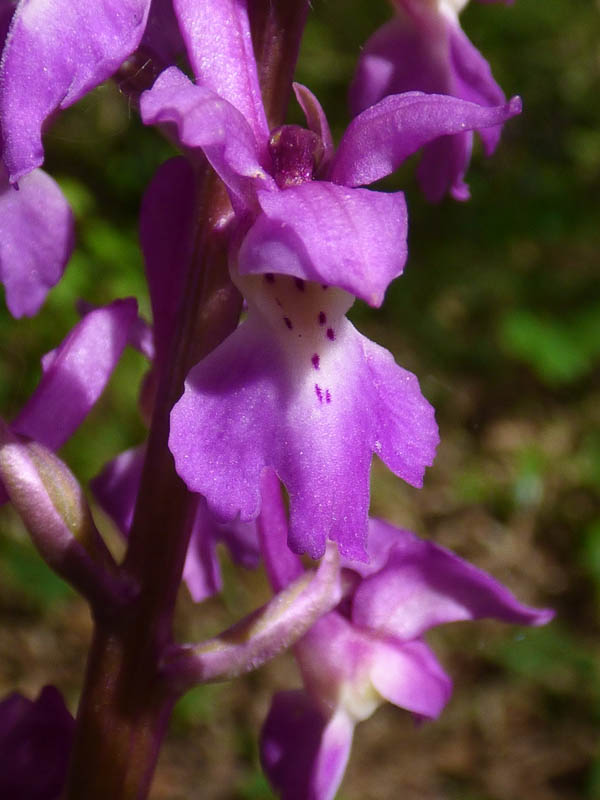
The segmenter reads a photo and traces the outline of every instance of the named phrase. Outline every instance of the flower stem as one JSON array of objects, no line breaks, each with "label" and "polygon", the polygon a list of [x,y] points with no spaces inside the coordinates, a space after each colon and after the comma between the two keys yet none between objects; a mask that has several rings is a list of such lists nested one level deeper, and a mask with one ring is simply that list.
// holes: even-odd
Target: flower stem
[{"label": "flower stem", "polygon": [[[146,797],[175,697],[159,668],[164,653],[171,644],[172,619],[197,501],[176,474],[168,445],[170,410],[182,393],[185,376],[191,367],[225,338],[236,327],[242,299],[230,280],[227,268],[227,218],[230,208],[221,182],[209,171],[201,175],[198,192],[196,241],[169,358],[160,378],[137,505],[123,568],[139,586],[141,591],[119,618],[97,618],[78,715],[74,749],[66,794],[67,800],[142,800]],[[261,31],[254,40],[265,105],[270,123],[275,126],[283,121],[308,3],[304,0],[255,0],[249,4],[253,32]]]},{"label": "flower stem", "polygon": [[272,130],[284,122],[286,111],[290,96],[293,77],[309,6],[309,0],[253,0],[248,5],[253,42],[257,63],[259,80],[269,127]]},{"label": "flower stem", "polygon": [[160,379],[137,506],[123,568],[140,586],[140,594],[118,619],[97,620],[80,707],[67,798],[130,800],[146,797],[158,752],[174,699],[159,676],[158,664],[165,648],[170,644],[172,617],[197,501],[177,475],[168,446],[169,412],[181,393],[188,369],[235,328],[241,307],[241,297],[230,282],[227,269],[226,238],[218,226],[228,213],[227,199],[217,178],[207,170],[200,181],[196,243],[172,345],[171,355]]}]

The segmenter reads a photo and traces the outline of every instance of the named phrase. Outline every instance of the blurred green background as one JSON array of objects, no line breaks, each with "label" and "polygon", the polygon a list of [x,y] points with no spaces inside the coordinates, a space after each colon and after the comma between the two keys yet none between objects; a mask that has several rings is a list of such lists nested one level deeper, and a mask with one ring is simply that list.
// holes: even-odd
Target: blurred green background
[{"label": "blurred green background", "polygon": [[[430,638],[455,681],[455,695],[441,720],[416,728],[408,714],[387,706],[358,728],[352,760],[339,800],[397,798],[408,800],[538,800],[600,798],[600,753],[597,736],[600,720],[599,628],[600,582],[600,295],[597,266],[600,241],[600,5],[590,0],[521,0],[513,6],[471,4],[462,17],[464,29],[492,64],[495,77],[507,93],[523,96],[524,114],[507,124],[497,155],[485,161],[477,148],[469,174],[472,201],[426,206],[413,179],[414,158],[385,188],[406,189],[410,216],[410,255],[405,275],[391,287],[381,312],[357,305],[351,313],[358,327],[394,352],[399,363],[415,372],[436,409],[443,443],[422,491],[413,490],[377,466],[373,482],[373,511],[452,548],[507,583],[524,601],[557,609],[556,622],[540,630],[511,629],[492,623],[450,626]],[[16,321],[0,309],[0,414],[10,419],[38,382],[40,356],[57,345],[77,319],[74,302],[80,297],[100,305],[122,295],[136,295],[147,318],[149,310],[136,231],[140,194],[156,168],[172,151],[153,131],[144,129],[117,86],[101,86],[60,118],[47,135],[47,167],[69,196],[77,217],[78,248],[63,278],[36,319]],[[157,800],[270,797],[257,765],[255,738],[273,690],[299,684],[290,658],[285,657],[238,683],[195,690],[177,706],[152,795]],[[84,605],[41,563],[10,507],[0,511],[0,695],[16,687],[33,696],[46,681],[56,683],[75,707],[91,625]],[[361,44],[390,14],[384,1],[315,0],[300,60],[297,79],[311,87],[323,102],[337,138],[347,123],[346,90]],[[108,458],[143,439],[145,432],[137,411],[137,389],[146,364],[140,355],[128,350],[102,400],[61,454],[83,481],[95,475]],[[182,638],[212,633],[267,597],[262,575],[245,575],[224,564],[228,585],[223,596],[196,608],[183,590],[178,625]]]}]

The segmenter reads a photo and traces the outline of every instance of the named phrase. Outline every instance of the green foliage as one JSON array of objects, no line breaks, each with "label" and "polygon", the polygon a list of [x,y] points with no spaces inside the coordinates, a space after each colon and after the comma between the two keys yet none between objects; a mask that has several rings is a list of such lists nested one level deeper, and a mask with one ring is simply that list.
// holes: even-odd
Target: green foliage
[{"label": "green foliage", "polygon": [[218,703],[218,699],[223,687],[213,684],[208,684],[193,688],[181,697],[174,707],[172,719],[175,730],[183,732],[196,728],[200,724],[210,722],[214,717],[214,709]]},{"label": "green foliage", "polygon": [[508,313],[501,323],[500,335],[501,341],[510,355],[528,364],[542,380],[551,385],[571,382],[587,375],[592,369],[600,356],[600,305],[591,309],[582,309],[569,321],[552,318],[543,318],[531,312],[518,310]]},{"label": "green foliage", "polygon": [[599,609],[600,609],[600,518],[589,525],[584,534],[582,544],[579,553],[580,562],[582,567],[589,577],[594,581]]},{"label": "green foliage", "polygon": [[13,591],[19,596],[33,609],[41,613],[50,611],[54,608],[61,605],[74,596],[73,590],[46,565],[27,539],[20,540],[7,537],[3,531],[0,535],[0,560],[4,573],[4,580]]},{"label": "green foliage", "polygon": [[238,787],[238,792],[237,796],[242,800],[276,800],[276,796],[271,790],[267,780],[262,772],[258,771],[249,775]]},{"label": "green foliage", "polygon": [[525,630],[500,644],[495,653],[497,661],[516,674],[541,686],[549,692],[557,695],[586,697],[587,711],[595,720],[600,721],[600,665],[598,661],[598,653],[592,651],[586,644],[577,641],[576,637],[555,622],[547,626]]}]

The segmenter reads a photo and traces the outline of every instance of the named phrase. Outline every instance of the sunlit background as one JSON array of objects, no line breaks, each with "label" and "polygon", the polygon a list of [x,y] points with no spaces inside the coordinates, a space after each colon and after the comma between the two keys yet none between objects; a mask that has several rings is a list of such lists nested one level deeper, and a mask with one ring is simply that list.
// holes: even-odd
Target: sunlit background
[{"label": "sunlit background", "polygon": [[[600,294],[598,274],[600,243],[600,5],[592,0],[520,0],[513,6],[472,4],[461,17],[468,35],[488,58],[505,93],[523,96],[524,114],[507,124],[497,155],[485,161],[477,148],[469,176],[472,202],[427,207],[413,181],[414,159],[385,188],[406,189],[410,216],[410,255],[405,274],[391,287],[381,312],[357,305],[351,315],[361,330],[394,352],[399,363],[415,372],[436,410],[443,443],[422,491],[411,489],[378,465],[373,480],[373,512],[454,549],[503,581],[524,601],[556,608],[557,621],[542,629],[517,629],[494,623],[456,624],[429,637],[455,682],[454,697],[439,721],[417,727],[408,713],[387,705],[358,727],[351,764],[338,800],[577,800],[600,798],[600,675],[599,671],[600,541]],[[39,380],[39,356],[56,346],[78,318],[74,304],[80,296],[98,305],[131,294],[150,318],[136,229],[140,195],[157,166],[173,152],[154,131],[144,129],[116,85],[108,83],[61,116],[46,136],[48,171],[58,179],[76,212],[78,247],[63,279],[35,319],[15,321],[0,308],[0,415],[10,419]],[[291,658],[284,657],[239,682],[196,689],[178,704],[154,785],[153,800],[271,798],[258,766],[256,738],[273,690],[300,685]],[[0,696],[15,688],[33,697],[46,682],[57,684],[75,710],[91,626],[85,605],[40,560],[10,507],[0,511]],[[390,14],[384,0],[315,0],[297,75],[323,102],[337,138],[347,122],[346,90],[361,44]],[[143,440],[146,432],[137,410],[137,388],[146,367],[142,356],[128,349],[99,405],[61,453],[82,481],[91,478],[114,454]],[[196,608],[182,588],[178,629],[181,639],[213,634],[268,597],[262,574],[244,574],[224,563],[227,586],[224,595]],[[104,530],[111,525],[97,512]]]}]

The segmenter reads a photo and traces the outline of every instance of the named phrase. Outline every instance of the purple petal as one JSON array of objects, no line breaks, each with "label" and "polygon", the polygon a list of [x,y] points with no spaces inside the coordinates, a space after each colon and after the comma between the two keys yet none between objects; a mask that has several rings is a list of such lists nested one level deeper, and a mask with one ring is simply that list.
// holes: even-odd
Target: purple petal
[{"label": "purple petal", "polygon": [[296,646],[295,652],[307,691],[325,707],[330,708],[342,703],[347,713],[356,721],[368,718],[385,699],[420,716],[432,718],[438,715],[449,698],[451,690],[450,680],[426,645],[418,640],[407,643],[372,635],[368,630],[361,630],[337,613],[333,612],[321,618]]},{"label": "purple petal", "polygon": [[56,182],[41,170],[36,170],[20,180],[18,189],[9,184],[4,168],[0,161],[0,280],[4,283],[8,308],[15,317],[31,316],[39,310],[48,292],[61,277],[74,245],[74,226],[73,215],[67,202]]},{"label": "purple petal", "polygon": [[321,558],[328,538],[338,542],[343,555],[365,561],[370,461],[375,451],[404,479],[420,485],[425,465],[431,463],[438,435],[431,408],[421,395],[415,377],[393,364],[393,358],[361,336],[343,316],[349,305],[348,294],[283,276],[245,277],[243,290],[249,305],[248,321],[189,373],[183,398],[173,407],[169,446],[175,457],[177,470],[190,489],[205,495],[212,510],[222,519],[254,520],[260,509],[260,480],[264,467],[273,467],[290,495],[289,545],[293,551]]},{"label": "purple petal", "polygon": [[[352,112],[356,115],[388,96],[417,90],[431,94],[446,94],[487,107],[499,106],[505,102],[504,94],[493,78],[489,65],[461,30],[456,17],[451,18],[432,7],[403,5],[398,16],[375,33],[367,43],[361,56],[350,94]],[[458,200],[469,199],[469,190],[463,179],[470,159],[472,139],[471,127],[476,128],[482,139],[486,153],[491,154],[500,136],[500,125],[485,127],[467,125],[465,131],[436,140],[425,147],[418,175],[423,190],[430,202],[438,202],[448,190]]]},{"label": "purple petal", "polygon": [[232,105],[210,89],[193,84],[178,68],[173,67],[164,71],[159,77],[151,90],[143,93],[140,99],[140,113],[145,124],[162,124],[173,128],[180,143],[187,148],[201,148],[215,170],[226,184],[233,202],[241,209],[254,206],[257,187],[276,189],[275,181],[263,169],[258,144],[252,129],[242,114]]},{"label": "purple petal", "polygon": [[[474,46],[459,26],[451,26],[449,32],[450,54],[454,84],[452,94],[475,103],[485,106],[495,106],[506,102],[504,93],[493,77],[489,63]],[[499,142],[501,131],[501,126],[477,130],[483,142],[486,155],[490,156]]]},{"label": "purple petal", "polygon": [[59,692],[53,686],[45,686],[35,702],[14,693],[0,703],[0,796],[14,800],[58,800],[64,786],[74,730],[74,721],[67,709]]},{"label": "purple petal", "polygon": [[183,576],[193,600],[198,603],[221,591],[222,585],[222,580],[219,562],[216,553],[216,524],[214,519],[207,509],[205,501],[202,497],[199,502],[193,529],[185,561]]},{"label": "purple petal", "polygon": [[[320,377],[308,378],[298,393],[293,391],[293,377],[282,355],[255,323],[249,321],[189,374],[185,394],[172,411],[170,444],[178,471],[190,489],[204,494],[215,513],[223,519],[233,519],[239,511],[242,521],[256,518],[260,508],[260,476],[266,466],[274,467],[290,494],[290,547],[297,552],[307,552],[314,558],[322,557],[327,537],[340,541],[342,548],[360,556],[363,552],[368,502],[368,478],[371,455],[367,441],[361,441],[362,427],[360,402],[348,397],[343,387],[328,383],[319,388]],[[353,458],[354,474],[347,480],[348,459]]]},{"label": "purple petal", "polygon": [[64,443],[81,423],[98,399],[115,367],[128,340],[129,330],[137,316],[137,305],[134,299],[116,300],[112,304],[89,313],[75,326],[59,347],[51,362],[47,367],[36,390],[15,420],[12,427],[16,432],[34,439],[52,449],[57,450]]},{"label": "purple petal", "polygon": [[385,565],[389,557],[390,552],[398,541],[399,536],[403,535],[403,531],[390,524],[385,524],[375,518],[369,517],[368,526],[368,542],[367,551],[369,558],[369,562],[358,562],[343,558],[341,564],[343,568],[353,571],[363,578],[380,571]]},{"label": "purple petal", "polygon": [[316,97],[308,88],[301,84],[297,83],[293,83],[293,87],[296,98],[302,109],[305,115],[308,127],[312,131],[318,135],[323,145],[324,152],[322,160],[319,166],[319,170],[323,171],[327,168],[333,157],[334,151],[334,145],[331,133],[327,119],[321,105]]},{"label": "purple petal", "polygon": [[402,273],[406,257],[407,213],[403,193],[383,193],[360,189],[350,189],[327,182],[310,182],[278,192],[259,192],[259,201],[263,211],[243,241],[239,255],[239,270],[241,274],[280,273],[341,288],[373,305],[380,305],[389,282]]},{"label": "purple petal", "polygon": [[131,527],[145,456],[145,446],[139,446],[125,451],[106,464],[100,474],[91,481],[90,486],[97,501],[103,510],[109,515],[123,535],[127,536]]},{"label": "purple petal", "polygon": [[470,190],[463,178],[470,161],[473,141],[472,132],[450,136],[443,136],[431,142],[424,147],[422,156],[417,169],[417,175],[421,189],[430,203],[439,203],[447,192],[457,201],[462,202],[469,200]]},{"label": "purple petal", "polygon": [[156,354],[153,327],[140,316],[138,315],[131,326],[128,339],[128,344],[151,362],[156,358]]},{"label": "purple petal", "polygon": [[486,573],[431,542],[421,540],[409,532],[396,529],[381,521],[374,521],[373,525],[391,528],[397,538],[397,543],[391,550],[387,564],[381,571],[366,578],[359,586],[354,596],[352,619],[356,625],[407,641],[418,637],[431,627],[449,622],[490,617],[515,624],[540,625],[547,623],[554,613],[546,609],[535,609],[519,603],[512,593]]},{"label": "purple petal", "polygon": [[334,715],[328,720],[305,692],[298,690],[276,693],[261,732],[260,743],[261,764],[271,784],[282,800],[333,800],[343,776],[351,747],[354,725],[343,711]]},{"label": "purple petal", "polygon": [[225,544],[234,562],[247,569],[256,569],[259,565],[261,556],[258,541],[258,537],[255,522],[245,523],[234,519],[231,523],[217,524],[217,538]]},{"label": "purple petal", "polygon": [[368,367],[368,374],[364,379],[364,385],[372,387],[373,399],[371,412],[377,416],[374,423],[377,436],[373,444],[374,451],[393,472],[412,485],[422,487],[425,466],[432,466],[439,437],[433,409],[421,394],[417,378],[411,373],[397,366],[390,352],[361,336],[365,361]]},{"label": "purple petal", "polygon": [[[128,344],[150,361],[154,360],[155,356],[154,333],[151,325],[138,315],[136,319],[131,326],[129,332]],[[76,307],[80,316],[83,317],[99,307],[81,298],[76,303]],[[57,355],[58,347],[44,355],[41,359],[43,371],[47,369]]]},{"label": "purple petal", "polygon": [[243,115],[252,129],[262,155],[266,155],[268,129],[258,79],[246,4],[237,0],[174,0],[174,5],[188,50],[188,55],[198,84],[211,90],[229,102]]},{"label": "purple petal", "polygon": [[367,41],[361,53],[350,89],[349,98],[351,113],[353,117],[375,105],[387,96],[417,91],[433,94],[452,94],[447,33],[450,22],[434,10],[421,3],[413,16],[403,12],[378,29]]},{"label": "purple petal", "polygon": [[208,509],[204,498],[200,498],[186,558],[183,575],[193,600],[198,603],[221,591],[222,581],[220,566],[216,551],[216,546],[220,540],[226,545],[233,560],[247,569],[255,569],[260,562],[260,554],[255,523],[245,523],[235,520],[228,524],[219,524]]},{"label": "purple petal", "polygon": [[145,262],[153,314],[154,336],[158,364],[163,365],[175,326],[186,273],[190,262],[195,226],[195,185],[193,169],[185,158],[173,158],[160,166],[143,196],[140,217],[140,239]]},{"label": "purple petal", "polygon": [[103,0],[102,4],[83,0],[31,0],[20,3],[14,16],[0,67],[0,124],[4,137],[3,157],[12,181],[17,180],[43,162],[42,127],[45,120],[56,110],[66,108],[114,73],[119,66],[137,47],[143,35],[151,0]]},{"label": "purple petal", "polygon": [[303,574],[304,570],[301,560],[289,548],[287,543],[288,535],[288,522],[286,510],[284,506],[279,479],[273,470],[269,469],[263,472],[261,482],[261,511],[257,523],[258,534],[267,573],[271,586],[276,592],[281,590]]},{"label": "purple petal", "polygon": [[410,92],[402,95],[389,96],[361,114],[350,123],[340,143],[331,171],[330,178],[337,183],[350,186],[368,184],[390,174],[409,156],[425,144],[441,136],[497,125],[521,112],[521,100],[515,97],[507,104],[496,107],[484,107],[453,97]]},{"label": "purple petal", "polygon": [[440,665],[432,651],[423,642],[417,641],[402,643],[392,640],[378,642],[376,656],[370,672],[370,676],[373,686],[381,696],[398,707],[404,708],[421,717],[436,718],[441,712],[450,698],[453,683]]}]

